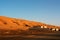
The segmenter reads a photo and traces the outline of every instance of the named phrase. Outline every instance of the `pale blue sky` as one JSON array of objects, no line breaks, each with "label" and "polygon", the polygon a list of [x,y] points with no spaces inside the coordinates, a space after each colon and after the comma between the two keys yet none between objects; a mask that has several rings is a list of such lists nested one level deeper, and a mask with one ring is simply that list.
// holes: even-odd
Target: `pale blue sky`
[{"label": "pale blue sky", "polygon": [[55,25],[59,25],[60,27],[60,0],[0,0],[0,16],[5,16],[19,18],[23,18],[24,19],[37,21],[41,22]]}]

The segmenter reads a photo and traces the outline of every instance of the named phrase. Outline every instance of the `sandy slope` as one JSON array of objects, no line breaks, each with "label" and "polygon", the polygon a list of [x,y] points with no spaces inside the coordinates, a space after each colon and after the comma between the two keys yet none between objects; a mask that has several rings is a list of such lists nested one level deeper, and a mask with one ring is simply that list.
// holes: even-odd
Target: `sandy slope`
[{"label": "sandy slope", "polygon": [[59,28],[60,30],[60,27],[52,25],[48,25],[44,23],[32,21],[30,21],[22,19],[13,18],[2,16],[0,16],[0,29],[7,30],[18,30],[16,29],[26,30],[30,28],[30,27],[37,26],[47,26],[47,28]]}]

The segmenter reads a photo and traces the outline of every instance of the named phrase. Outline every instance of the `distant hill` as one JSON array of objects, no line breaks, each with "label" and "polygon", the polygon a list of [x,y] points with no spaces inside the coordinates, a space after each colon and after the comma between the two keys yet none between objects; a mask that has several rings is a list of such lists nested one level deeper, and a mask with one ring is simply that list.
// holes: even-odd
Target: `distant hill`
[{"label": "distant hill", "polygon": [[44,40],[42,39],[46,40],[50,39],[49,40],[51,39],[52,40],[60,40],[60,27],[58,26],[51,25],[40,22],[31,21],[23,19],[13,18],[8,17],[4,16],[0,16],[0,39],[3,40],[7,40],[7,39],[11,40],[9,39],[14,40]]},{"label": "distant hill", "polygon": [[60,27],[52,25],[50,25],[40,22],[31,21],[22,19],[12,18],[4,16],[0,16],[0,29],[7,30],[16,30],[20,29],[23,30],[27,30],[31,27],[36,26],[41,26],[39,27],[43,26],[47,26],[47,28],[59,28],[60,30]]},{"label": "distant hill", "polygon": [[47,24],[40,22],[31,21],[23,19],[12,18],[4,16],[0,16],[0,35],[13,34],[13,35],[16,34],[14,35],[19,34],[19,35],[22,34],[41,34],[41,32],[46,33],[50,33],[51,31],[51,33],[55,31],[55,32],[58,31],[59,32],[60,31],[60,27],[52,25]]}]

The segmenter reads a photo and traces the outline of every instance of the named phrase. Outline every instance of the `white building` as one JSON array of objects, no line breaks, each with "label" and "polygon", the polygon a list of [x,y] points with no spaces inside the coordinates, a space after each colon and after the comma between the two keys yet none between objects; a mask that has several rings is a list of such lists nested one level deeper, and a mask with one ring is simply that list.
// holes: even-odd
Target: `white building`
[{"label": "white building", "polygon": [[55,28],[53,28],[52,31],[55,31]]},{"label": "white building", "polygon": [[56,27],[56,31],[59,31],[58,27],[57,29]]},{"label": "white building", "polygon": [[44,28],[47,28],[47,26],[44,26]]},{"label": "white building", "polygon": [[44,28],[42,25],[41,28]]}]

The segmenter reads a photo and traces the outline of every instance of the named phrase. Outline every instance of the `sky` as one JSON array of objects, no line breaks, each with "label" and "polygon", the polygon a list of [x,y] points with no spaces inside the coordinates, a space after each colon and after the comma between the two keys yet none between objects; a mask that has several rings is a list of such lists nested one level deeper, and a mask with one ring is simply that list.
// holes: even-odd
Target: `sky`
[{"label": "sky", "polygon": [[0,0],[0,16],[6,16],[16,18],[20,18],[24,19],[29,20],[40,22],[46,23],[47,24],[56,25],[60,26],[60,0]]}]

